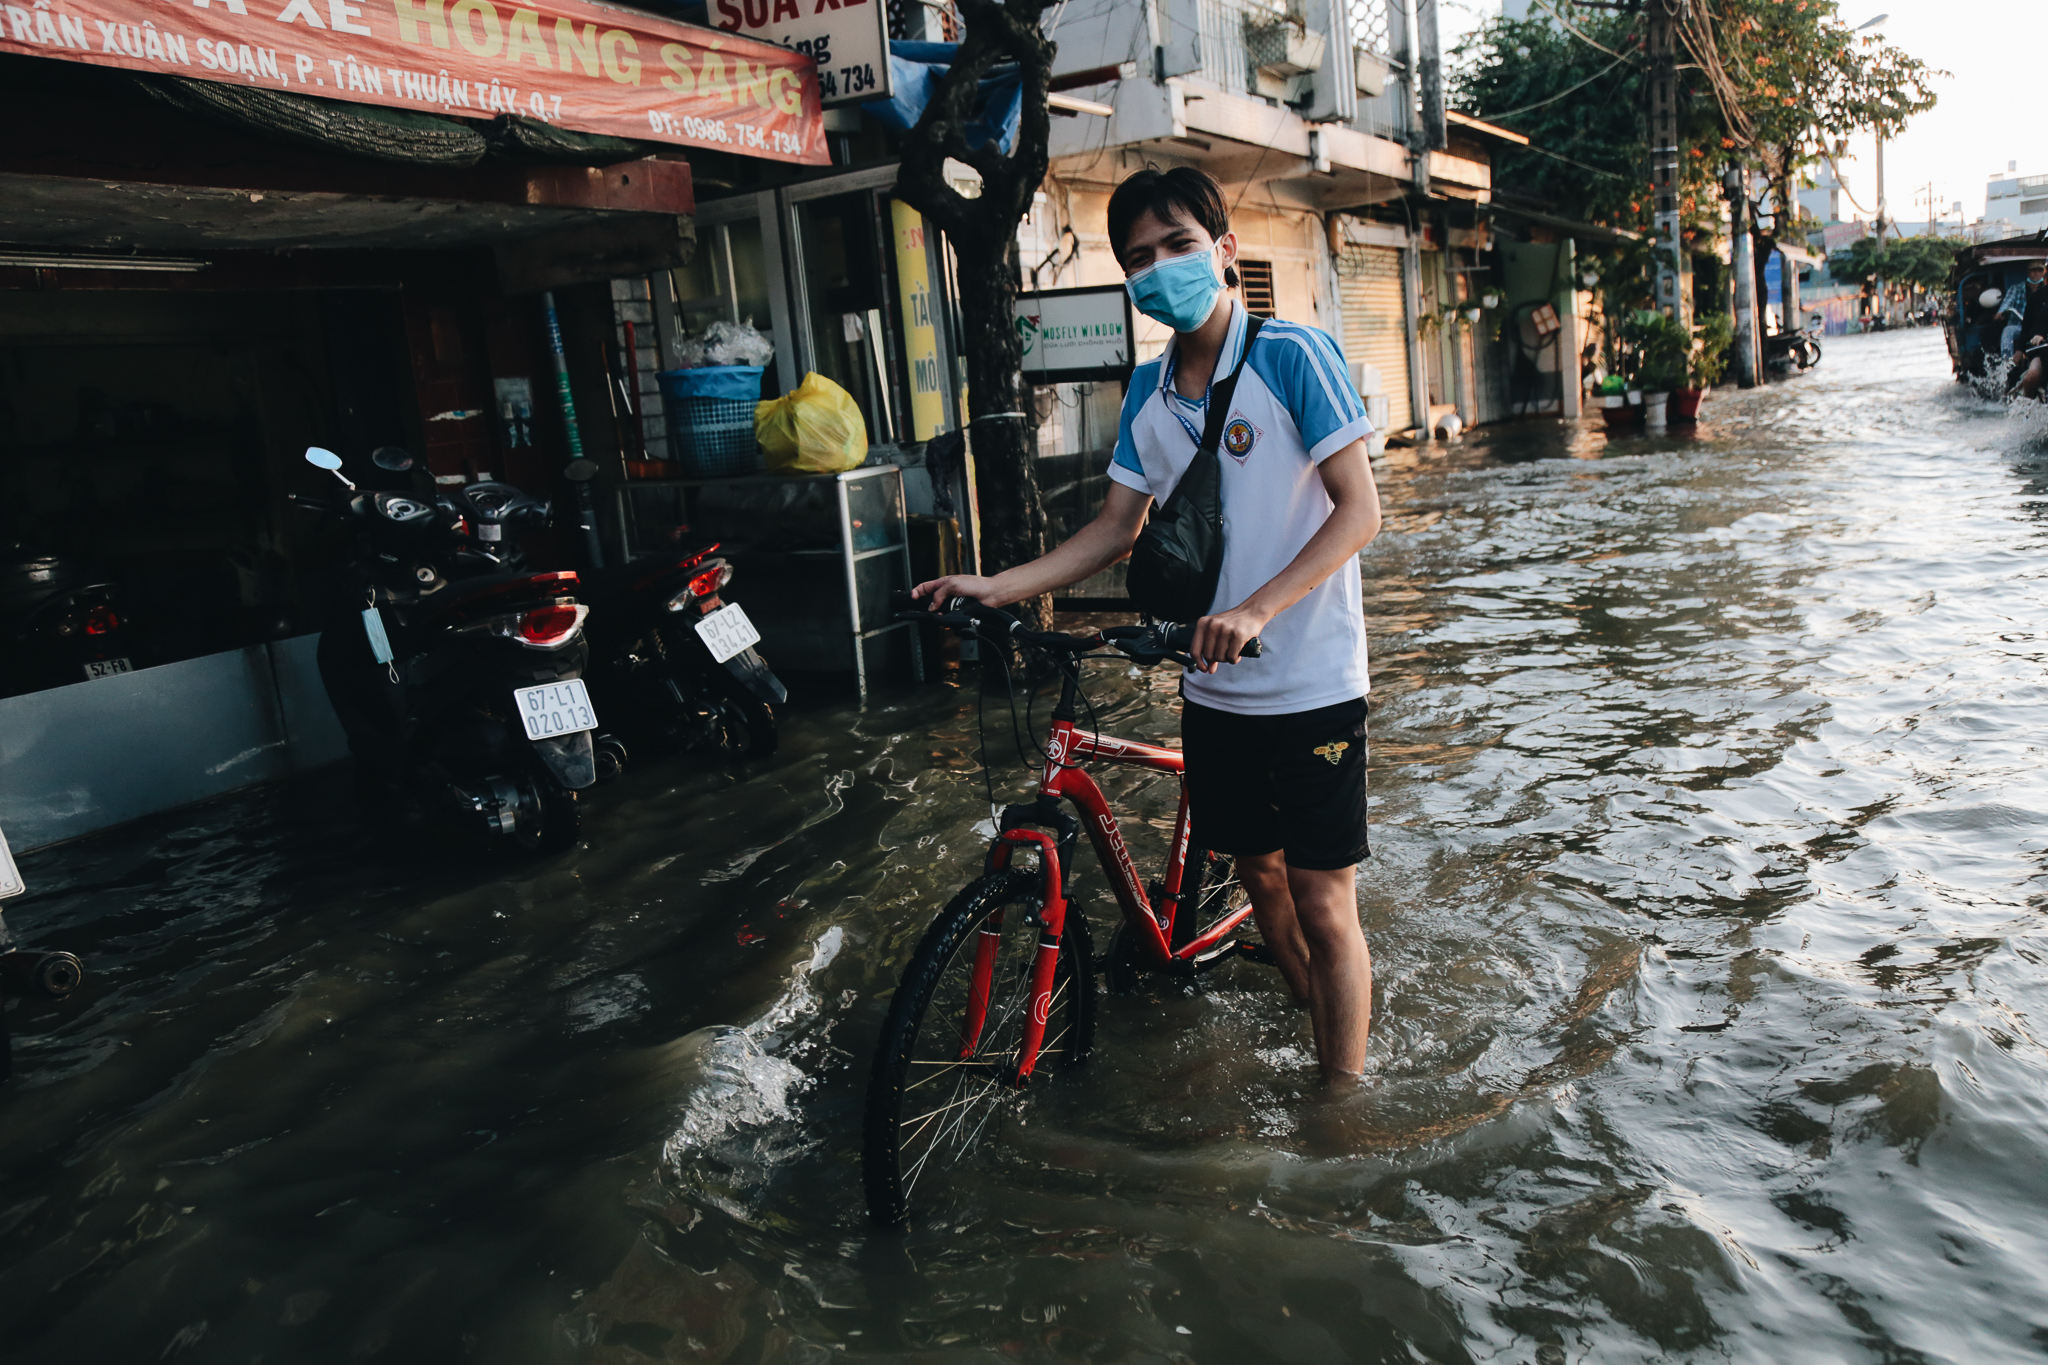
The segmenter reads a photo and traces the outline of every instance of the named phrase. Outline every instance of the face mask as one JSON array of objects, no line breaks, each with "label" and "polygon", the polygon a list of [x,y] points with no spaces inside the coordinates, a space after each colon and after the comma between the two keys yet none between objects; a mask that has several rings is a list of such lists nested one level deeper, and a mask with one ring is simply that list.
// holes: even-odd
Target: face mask
[{"label": "face mask", "polygon": [[1194,331],[1208,319],[1223,288],[1214,268],[1214,251],[1194,252],[1157,262],[1127,279],[1126,289],[1135,306],[1147,316],[1182,333]]}]

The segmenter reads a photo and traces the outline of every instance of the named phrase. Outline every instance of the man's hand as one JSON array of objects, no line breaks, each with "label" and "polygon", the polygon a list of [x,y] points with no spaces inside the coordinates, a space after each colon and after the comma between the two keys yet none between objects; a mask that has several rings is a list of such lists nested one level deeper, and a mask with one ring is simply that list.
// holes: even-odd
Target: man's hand
[{"label": "man's hand", "polygon": [[911,592],[914,599],[930,597],[929,610],[936,612],[944,610],[947,603],[953,599],[963,597],[973,599],[989,607],[1009,606],[1009,599],[1004,598],[997,589],[993,578],[973,575],[952,575],[918,584]]},{"label": "man's hand", "polygon": [[1257,609],[1248,602],[1228,611],[1202,618],[1197,624],[1193,643],[1190,651],[1200,672],[1213,673],[1220,664],[1234,664],[1238,662],[1245,643],[1259,635],[1273,615]]}]

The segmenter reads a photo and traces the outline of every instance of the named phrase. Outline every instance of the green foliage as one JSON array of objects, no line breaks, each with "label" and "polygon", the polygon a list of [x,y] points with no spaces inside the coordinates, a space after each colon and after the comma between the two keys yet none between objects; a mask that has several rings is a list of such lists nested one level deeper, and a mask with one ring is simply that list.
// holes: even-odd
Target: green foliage
[{"label": "green foliage", "polygon": [[1689,387],[1710,389],[1718,384],[1725,373],[1734,336],[1734,321],[1727,313],[1712,313],[1702,317],[1695,329],[1696,341],[1688,367]]},{"label": "green foliage", "polygon": [[1864,238],[1829,256],[1829,271],[1837,281],[1866,285],[1874,279],[1932,289],[1944,284],[1952,271],[1955,257],[1969,243],[1961,238],[1919,237],[1889,239],[1881,251],[1874,236]]},{"label": "green foliage", "polygon": [[1633,317],[1630,332],[1639,357],[1638,382],[1645,391],[1666,392],[1684,386],[1694,339],[1686,328],[1672,316],[1644,309]]},{"label": "green foliage", "polygon": [[[1612,225],[1634,227],[1646,221],[1646,190],[1642,168],[1646,152],[1640,67],[1632,60],[1621,61],[1542,19],[1494,19],[1474,32],[1449,54],[1451,97],[1457,107],[1527,135],[1538,150],[1501,146],[1493,155],[1494,183],[1553,203],[1568,214]],[[1588,15],[1574,25],[1592,41],[1624,53],[1640,43],[1632,16]]]},{"label": "green foliage", "polygon": [[[1706,227],[1719,218],[1719,169],[1731,159],[1763,172],[1789,201],[1793,180],[1839,140],[1858,131],[1897,136],[1909,118],[1933,106],[1936,71],[1873,34],[1850,32],[1833,0],[1693,0],[1679,64],[1682,215],[1689,227]],[[1494,157],[1495,185],[1552,200],[1566,213],[1613,226],[1640,228],[1648,224],[1647,149],[1643,104],[1644,17],[1552,0],[1540,17],[1522,21],[1495,19],[1479,29],[1451,52],[1450,93],[1457,107],[1530,136],[1533,149],[1502,149]],[[1711,48],[1713,74],[1699,58],[1701,47]]]}]

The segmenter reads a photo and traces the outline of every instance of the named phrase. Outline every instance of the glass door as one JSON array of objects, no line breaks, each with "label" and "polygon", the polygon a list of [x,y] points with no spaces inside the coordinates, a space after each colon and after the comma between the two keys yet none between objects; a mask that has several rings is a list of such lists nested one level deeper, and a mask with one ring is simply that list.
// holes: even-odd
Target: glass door
[{"label": "glass door", "polygon": [[908,438],[909,425],[899,350],[890,340],[899,334],[887,200],[876,188],[865,187],[800,199],[790,205],[793,277],[803,302],[799,327],[800,347],[806,366],[847,389],[864,413],[870,444],[885,444]]}]

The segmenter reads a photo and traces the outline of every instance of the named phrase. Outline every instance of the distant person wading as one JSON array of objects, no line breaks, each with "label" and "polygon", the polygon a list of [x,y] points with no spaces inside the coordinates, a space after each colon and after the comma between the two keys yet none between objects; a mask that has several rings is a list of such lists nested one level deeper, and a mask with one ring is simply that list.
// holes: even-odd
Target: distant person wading
[{"label": "distant person wading", "polygon": [[[1225,289],[1234,285],[1238,247],[1217,182],[1196,169],[1138,171],[1119,186],[1108,205],[1108,232],[1137,308],[1176,332],[1161,358],[1136,367],[1125,399],[1108,493],[1098,517],[1046,556],[991,577],[956,575],[918,585],[918,597],[968,597],[998,608],[1078,582],[1129,556],[1154,501],[1168,499],[1202,442],[1213,383],[1242,367],[1220,440],[1224,554],[1215,600],[1198,624],[1193,651],[1200,668],[1184,676],[1183,750],[1195,842],[1235,858],[1260,928],[1296,999],[1311,1010],[1321,1070],[1333,1082],[1355,1081],[1364,1067],[1371,1011],[1371,969],[1356,900],[1355,867],[1367,854],[1367,648],[1356,554],[1376,536],[1382,519],[1365,443],[1371,426],[1336,343],[1317,328],[1276,320],[1263,322],[1247,350],[1248,313]],[[1239,659],[1254,636],[1265,643],[1262,657]]]}]

